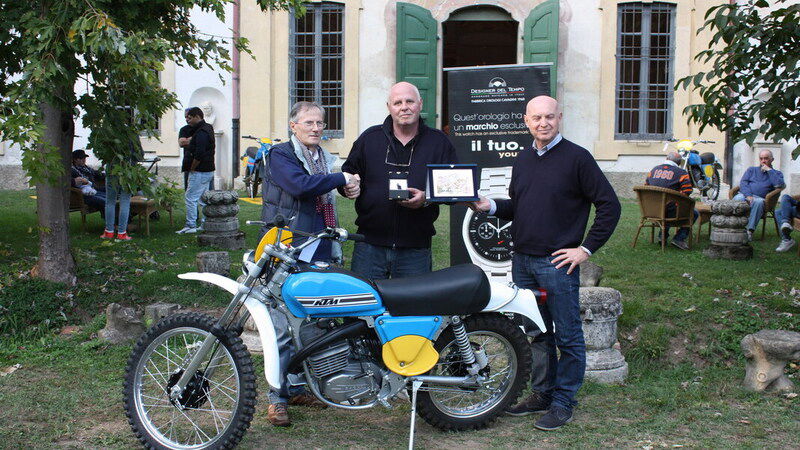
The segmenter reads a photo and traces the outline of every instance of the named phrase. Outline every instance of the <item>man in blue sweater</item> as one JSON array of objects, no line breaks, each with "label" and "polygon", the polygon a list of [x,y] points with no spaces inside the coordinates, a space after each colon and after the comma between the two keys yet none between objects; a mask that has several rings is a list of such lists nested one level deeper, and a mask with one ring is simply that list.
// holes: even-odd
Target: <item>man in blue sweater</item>
[{"label": "man in blue sweater", "polygon": [[740,201],[746,201],[750,204],[751,208],[747,229],[748,238],[752,240],[753,233],[763,215],[765,198],[768,193],[777,188],[785,187],[784,178],[782,173],[771,166],[774,160],[773,153],[769,150],[762,150],[759,154],[759,158],[760,166],[749,167],[744,174],[740,183],[740,190],[733,199]]},{"label": "man in blue sweater", "polygon": [[[514,245],[512,272],[514,282],[522,288],[545,288],[549,299],[539,307],[548,329],[534,338],[531,344],[536,367],[545,362],[545,377],[532,377],[533,394],[507,411],[509,415],[521,416],[539,412],[548,412],[533,425],[540,430],[554,430],[571,421],[576,394],[582,383],[586,365],[586,355],[579,308],[579,264],[585,261],[610,238],[619,220],[621,209],[617,196],[591,154],[585,149],[563,138],[558,130],[562,116],[555,98],[540,95],[529,102],[526,109],[525,121],[535,141],[532,148],[521,151],[514,162],[509,190],[509,200],[493,200],[482,197],[473,207],[513,222],[511,228]],[[588,234],[584,236],[592,203],[596,209],[594,222]],[[556,349],[561,353],[558,359]]]}]

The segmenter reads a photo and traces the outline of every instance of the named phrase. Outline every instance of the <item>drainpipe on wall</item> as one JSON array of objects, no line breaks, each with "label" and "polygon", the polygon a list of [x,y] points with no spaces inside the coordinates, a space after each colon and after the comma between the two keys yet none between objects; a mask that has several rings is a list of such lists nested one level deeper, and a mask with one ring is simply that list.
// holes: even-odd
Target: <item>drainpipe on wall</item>
[{"label": "drainpipe on wall", "polygon": [[235,180],[239,175],[240,132],[240,52],[236,46],[236,42],[240,36],[240,0],[234,0],[233,5],[233,33],[232,66],[233,70],[232,75],[232,155],[232,187]]},{"label": "drainpipe on wall", "polygon": [[[725,132],[724,154],[723,183],[727,183],[731,187],[733,187],[734,156],[733,153],[734,142],[732,142],[731,134],[729,128]],[[734,110],[731,106],[728,112],[728,116],[732,117]],[[736,0],[729,0],[729,4],[736,4]],[[728,91],[729,98],[733,96],[732,92]]]}]

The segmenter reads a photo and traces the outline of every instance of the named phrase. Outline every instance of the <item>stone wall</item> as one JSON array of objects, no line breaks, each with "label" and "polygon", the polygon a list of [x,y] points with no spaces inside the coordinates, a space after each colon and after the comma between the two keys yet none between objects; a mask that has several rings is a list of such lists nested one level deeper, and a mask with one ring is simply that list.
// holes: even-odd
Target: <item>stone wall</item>
[{"label": "stone wall", "polygon": [[22,190],[27,189],[30,187],[27,183],[27,177],[25,176],[21,165],[0,165],[0,189],[5,190]]},{"label": "stone wall", "polygon": [[614,189],[618,197],[621,198],[632,199],[636,197],[632,187],[643,184],[649,172],[629,172],[605,171],[604,173]]}]

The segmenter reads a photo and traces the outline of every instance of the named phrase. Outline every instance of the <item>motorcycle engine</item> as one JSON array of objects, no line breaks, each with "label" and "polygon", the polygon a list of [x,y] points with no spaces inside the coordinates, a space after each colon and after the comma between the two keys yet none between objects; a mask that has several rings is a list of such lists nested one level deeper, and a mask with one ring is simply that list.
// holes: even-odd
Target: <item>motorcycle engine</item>
[{"label": "motorcycle engine", "polygon": [[375,346],[380,344],[365,336],[341,342],[311,355],[306,359],[312,375],[316,379],[320,391],[325,398],[334,403],[353,405],[368,403],[374,401],[381,389],[383,373],[374,356]]}]

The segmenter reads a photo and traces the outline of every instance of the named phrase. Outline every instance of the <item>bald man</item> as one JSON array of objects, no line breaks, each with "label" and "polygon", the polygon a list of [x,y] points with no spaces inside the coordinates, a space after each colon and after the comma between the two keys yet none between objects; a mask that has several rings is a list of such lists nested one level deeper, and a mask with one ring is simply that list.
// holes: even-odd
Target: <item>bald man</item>
[{"label": "bald man", "polygon": [[[547,96],[538,96],[528,102],[524,120],[534,140],[532,147],[519,152],[513,166],[508,200],[480,198],[472,207],[506,220],[513,220],[511,231],[514,244],[512,278],[519,287],[547,289],[548,298],[540,310],[548,328],[543,334],[530,323],[525,324],[534,336],[531,345],[534,358],[532,381],[533,394],[507,411],[509,415],[520,416],[546,411],[533,425],[540,430],[554,430],[571,421],[577,392],[582,383],[586,364],[586,355],[579,308],[579,265],[605,244],[612,234],[620,217],[621,209],[617,196],[591,154],[585,149],[563,138],[559,131],[562,114],[556,100]],[[588,234],[584,236],[592,203],[596,209],[594,222]]]},{"label": "bald man", "polygon": [[740,201],[747,201],[751,207],[747,228],[748,239],[752,241],[753,233],[762,217],[764,210],[765,197],[768,193],[777,188],[781,188],[785,187],[784,178],[782,172],[772,167],[774,159],[772,152],[769,150],[762,150],[759,154],[759,166],[749,167],[745,172],[740,182],[740,190],[733,199]]},{"label": "bald man", "polygon": [[[387,100],[388,115],[382,124],[371,127],[364,131],[354,143],[342,170],[360,176],[360,184],[339,189],[347,198],[355,198],[358,233],[365,235],[365,242],[356,242],[353,255],[352,270],[361,275],[373,279],[397,278],[429,272],[432,266],[431,239],[435,233],[434,224],[439,214],[439,206],[425,203],[427,164],[448,164],[457,163],[455,148],[441,131],[428,127],[420,117],[423,101],[416,87],[408,82],[400,82],[391,87]],[[390,199],[390,182],[393,190],[402,192],[401,198]]]}]

